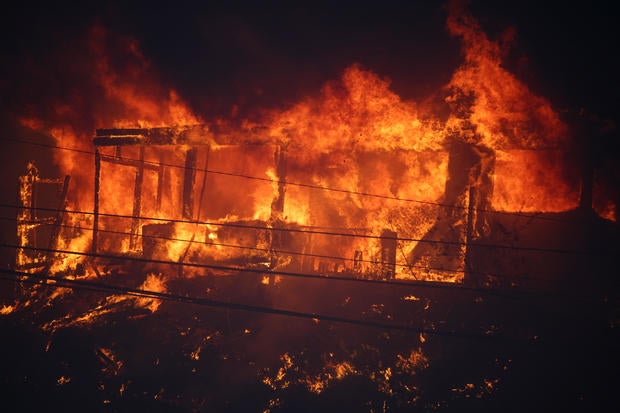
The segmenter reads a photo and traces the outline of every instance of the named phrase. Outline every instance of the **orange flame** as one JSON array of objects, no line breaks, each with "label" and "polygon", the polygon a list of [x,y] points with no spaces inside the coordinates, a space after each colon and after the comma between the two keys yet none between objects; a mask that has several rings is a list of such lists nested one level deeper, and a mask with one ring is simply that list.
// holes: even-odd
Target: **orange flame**
[{"label": "orange flame", "polygon": [[[203,206],[196,201],[196,216],[215,221],[250,220],[270,221],[274,216],[274,198],[285,196],[280,216],[288,223],[334,229],[354,230],[377,235],[386,228],[399,234],[399,238],[422,239],[434,225],[444,202],[449,170],[449,144],[453,139],[467,142],[493,154],[491,208],[504,211],[559,212],[577,207],[579,192],[575,180],[567,177],[564,157],[555,155],[568,143],[569,131],[553,107],[502,66],[503,51],[498,42],[489,39],[472,16],[454,4],[446,22],[449,32],[462,40],[464,61],[441,92],[451,111],[447,118],[437,113],[429,100],[421,103],[401,99],[390,87],[391,82],[355,64],[345,69],[340,79],[327,82],[317,95],[307,97],[285,109],[268,111],[259,124],[245,120],[242,130],[219,118],[211,123],[226,136],[216,137],[208,127],[200,143],[210,143],[210,154],[199,154],[199,162],[224,175],[199,172],[195,192],[206,187],[212,196]],[[90,35],[94,71],[91,80],[100,90],[91,127],[147,127],[206,124],[173,90],[161,85],[135,40],[114,38],[98,25]],[[183,184],[182,165],[187,147],[171,148],[149,148],[144,157],[148,162],[182,166],[167,168],[163,201],[155,198],[158,176],[154,170],[145,170],[141,216],[178,220],[182,206],[177,195]],[[92,129],[78,130],[81,105],[62,101],[55,106],[55,118],[43,120],[25,116],[21,122],[28,127],[48,132],[60,146],[92,151]],[[176,226],[167,241],[167,259],[178,260],[187,254],[230,259],[238,255],[217,244],[222,239],[217,231]],[[134,169],[108,163],[102,170],[101,212],[132,216],[131,193],[136,177]],[[89,210],[92,205],[93,167],[84,167],[86,157],[80,152],[56,151],[55,159],[64,174],[73,175],[73,207]],[[370,239],[352,239],[329,244],[315,238],[317,248],[350,260],[355,250],[365,258],[363,266],[378,265],[379,247]],[[99,224],[102,231],[128,231],[129,222],[103,218]],[[245,150],[243,133],[249,129],[255,130],[264,146]],[[284,176],[279,176],[274,146],[286,151],[288,167]],[[85,234],[62,244],[67,248],[88,249],[88,239]],[[417,241],[399,242],[399,257],[407,257],[416,247]],[[125,67],[111,64],[111,42],[125,58]],[[127,236],[109,244],[126,252],[130,248]],[[400,278],[414,276],[405,264],[398,269]],[[125,157],[138,158],[137,148],[123,148]],[[235,246],[248,247],[239,240],[231,241]],[[55,271],[67,267],[67,262],[54,267]],[[336,272],[350,263],[333,267]],[[140,225],[157,222],[146,219]],[[240,145],[222,145],[235,141]]]}]

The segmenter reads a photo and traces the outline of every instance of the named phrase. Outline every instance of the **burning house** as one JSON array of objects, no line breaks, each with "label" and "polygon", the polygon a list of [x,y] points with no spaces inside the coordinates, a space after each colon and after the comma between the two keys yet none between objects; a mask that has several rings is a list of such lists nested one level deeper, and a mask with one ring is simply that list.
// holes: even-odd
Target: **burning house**
[{"label": "burning house", "polygon": [[[200,111],[153,75],[137,41],[115,40],[100,25],[91,30],[87,52],[74,58],[88,69],[88,82],[39,113],[27,110],[17,116],[20,127],[53,143],[42,143],[47,159],[32,158],[16,180],[19,195],[12,207],[15,242],[4,245],[13,260],[2,276],[11,282],[12,295],[0,309],[0,320],[20,332],[7,355],[35,342],[43,355],[27,369],[10,359],[11,373],[0,382],[18,396],[42,387],[46,395],[114,411],[143,410],[146,405],[167,411],[255,411],[274,412],[312,410],[391,411],[504,408],[509,400],[522,410],[558,407],[547,401],[569,395],[560,406],[594,406],[603,394],[596,381],[582,386],[585,376],[604,377],[592,368],[591,357],[615,367],[616,351],[606,339],[618,326],[617,282],[608,275],[618,242],[617,199],[594,165],[593,137],[604,129],[577,111],[561,111],[508,69],[504,39],[492,40],[468,11],[455,1],[448,7],[447,33],[460,42],[462,60],[435,89],[416,101],[396,92],[399,88],[362,64],[350,63],[317,90],[287,102],[245,113],[237,102],[225,115]],[[519,401],[525,388],[536,402]],[[36,373],[48,362],[50,377]]]},{"label": "burning house", "polygon": [[[329,275],[344,274],[366,278],[392,279],[396,276],[397,232],[384,228],[333,226],[339,222],[352,222],[350,217],[337,215],[352,201],[345,199],[330,199],[329,195],[315,193],[331,189],[289,181],[286,165],[299,156],[283,144],[272,144],[266,139],[242,145],[217,144],[192,145],[188,138],[193,135],[206,142],[199,134],[207,131],[201,127],[175,128],[98,130],[94,142],[97,149],[95,169],[95,203],[92,251],[96,254],[100,249],[108,253],[138,253],[148,259],[168,259],[182,264],[189,256],[200,262],[241,265],[254,264],[263,265],[265,270],[281,270]],[[200,216],[209,217],[208,207],[229,197],[216,169],[209,181],[209,161],[230,163],[241,158],[251,163],[257,154],[274,163],[263,167],[274,172],[273,178],[259,179],[258,188],[273,197],[262,196],[255,201],[253,216],[244,218],[224,216],[211,212],[213,219],[202,223]],[[132,200],[131,224],[107,237],[105,229],[98,229],[113,226],[118,217],[99,213],[101,187],[107,184],[101,181],[102,162],[133,168],[135,172],[133,192],[125,193],[123,199]],[[139,158],[129,160],[121,154],[128,145],[138,146]],[[162,161],[174,151],[185,159],[180,163]],[[142,210],[155,212],[154,223],[143,217]],[[145,183],[145,168],[152,171],[152,181]],[[293,209],[303,202],[308,204],[301,213]],[[103,153],[107,146],[115,148],[113,155]],[[210,198],[209,187],[218,194],[216,199]],[[343,256],[329,255],[336,248]],[[148,201],[143,194],[157,194]],[[178,240],[184,248],[173,247]],[[297,193],[286,189],[293,185]],[[326,217],[338,217],[330,223]],[[163,249],[157,244],[168,244]]]},{"label": "burning house", "polygon": [[[249,139],[237,144],[225,134],[216,135],[205,125],[172,127],[97,129],[93,142],[95,148],[92,226],[90,252],[93,256],[104,255],[138,257],[147,261],[187,264],[209,264],[249,266],[265,270],[344,276],[367,279],[455,282],[471,285],[484,285],[486,275],[474,260],[472,251],[482,248],[476,241],[493,238],[492,229],[504,213],[495,204],[515,202],[505,198],[508,194],[514,196],[514,177],[509,176],[516,162],[540,162],[540,155],[533,149],[516,148],[497,151],[480,144],[468,143],[459,133],[448,137],[435,149],[412,149],[400,153],[364,148],[340,156],[320,155],[322,171],[309,182],[305,164],[308,151],[293,141],[270,136],[261,128],[247,133]],[[69,180],[39,180],[32,165],[22,179],[22,198],[18,230],[22,247],[29,247],[25,229],[32,220],[34,183],[64,183],[61,200],[48,242],[50,251],[57,244]],[[591,188],[582,185],[580,196],[577,182],[565,187],[550,208],[574,208]],[[322,181],[335,182],[351,172],[358,181],[345,188],[321,185]],[[407,199],[408,191],[433,185],[433,192],[425,199]],[[524,184],[515,191],[535,191],[559,177],[550,175],[528,187]],[[24,263],[25,249],[18,251],[18,268],[23,269],[44,265],[37,258]],[[557,149],[546,148],[546,160],[559,162],[567,156]],[[243,172],[225,171],[224,165],[245,164]],[[366,192],[367,182],[381,190],[377,193]],[[376,173],[389,167],[396,169],[382,176]],[[239,203],[240,193],[245,194],[244,202]],[[431,168],[440,174],[430,177]],[[517,202],[529,202],[518,197]]]}]

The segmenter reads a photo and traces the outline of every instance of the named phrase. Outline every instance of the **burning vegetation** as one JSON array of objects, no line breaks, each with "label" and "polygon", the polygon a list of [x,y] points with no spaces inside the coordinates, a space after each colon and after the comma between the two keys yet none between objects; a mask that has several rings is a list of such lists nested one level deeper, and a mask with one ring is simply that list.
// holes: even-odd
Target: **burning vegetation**
[{"label": "burning vegetation", "polygon": [[[82,383],[98,383],[93,396],[104,410],[128,410],[147,400],[159,409],[179,411],[234,411],[249,407],[266,412],[291,411],[306,405],[316,409],[338,406],[365,411],[439,410],[464,405],[466,399],[489,400],[510,376],[512,359],[504,355],[526,358],[522,345],[538,341],[540,332],[558,320],[546,314],[530,326],[522,321],[538,317],[539,295],[573,287],[590,239],[574,222],[587,219],[616,228],[617,204],[605,197],[585,159],[575,169],[575,160],[582,155],[576,128],[549,103],[501,65],[506,51],[486,35],[468,11],[452,5],[447,21],[447,31],[461,41],[463,61],[444,87],[419,102],[404,100],[391,88],[390,81],[354,63],[314,94],[284,108],[266,110],[250,119],[208,119],[194,113],[178,93],[160,86],[135,40],[118,42],[129,63],[122,73],[110,62],[110,34],[99,25],[90,32],[93,83],[101,96],[90,108],[59,102],[48,118],[24,113],[20,124],[54,139],[52,156],[63,178],[43,178],[34,162],[27,165],[18,185],[16,265],[7,273],[19,284],[17,299],[0,308],[0,318],[18,320],[31,317],[38,329],[30,334],[45,348],[46,360],[63,360],[53,385],[78,395]],[[437,373],[459,360],[454,381]],[[473,378],[463,356],[484,365]],[[247,386],[247,401],[236,400],[235,389]],[[84,361],[92,364],[86,373],[74,367]],[[544,347],[556,345],[555,336]]]}]

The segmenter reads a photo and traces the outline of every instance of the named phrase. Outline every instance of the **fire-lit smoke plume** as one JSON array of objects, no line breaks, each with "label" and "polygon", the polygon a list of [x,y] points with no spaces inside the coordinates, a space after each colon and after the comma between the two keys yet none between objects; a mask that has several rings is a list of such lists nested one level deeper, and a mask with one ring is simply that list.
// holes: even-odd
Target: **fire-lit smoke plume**
[{"label": "fire-lit smoke plume", "polygon": [[[205,167],[192,191],[205,194],[195,197],[193,219],[262,221],[279,220],[288,223],[359,231],[377,236],[386,230],[398,233],[400,238],[421,239],[433,228],[444,204],[466,205],[465,192],[453,188],[457,174],[467,174],[461,185],[485,187],[486,198],[476,208],[513,212],[559,212],[575,208],[579,201],[579,184],[562,154],[570,142],[570,131],[553,107],[502,66],[503,51],[498,42],[489,39],[472,16],[454,2],[447,19],[448,32],[462,41],[463,62],[443,89],[420,103],[401,99],[387,80],[355,63],[344,70],[340,79],[330,81],[317,93],[285,108],[261,109],[261,121],[246,121],[235,127],[228,119],[205,119],[194,112],[173,89],[162,85],[134,39],[116,38],[99,25],[91,30],[88,66],[92,69],[87,90],[97,92],[91,97],[74,95],[56,100],[52,114],[43,119],[36,113],[23,114],[22,125],[48,133],[58,146],[93,152],[93,128],[143,128],[203,125],[192,142],[208,146],[208,151],[197,154],[196,163]],[[177,196],[182,184],[183,168],[170,168],[164,173],[144,172],[141,217],[178,219],[184,216]],[[92,159],[80,152],[55,151],[55,160],[63,174],[72,175],[71,208],[88,210],[93,202],[93,178]],[[108,165],[102,170],[101,211],[105,213],[132,215],[131,189],[136,179],[135,171],[119,165]],[[456,141],[471,146],[480,159],[481,170],[450,171],[450,154]],[[183,145],[171,148],[148,148],[144,160],[180,166],[189,148]],[[356,250],[368,258],[379,253],[367,240],[350,240],[333,246],[342,257]],[[182,232],[183,243],[167,250],[179,259],[190,251],[197,229]],[[412,241],[398,245],[404,257],[410,256],[418,243]],[[103,230],[119,231],[112,219],[100,222]],[[126,239],[120,241],[122,251],[142,247]],[[124,155],[136,160],[140,155],[136,148],[128,148]],[[229,176],[206,177],[209,169]],[[208,231],[211,240],[218,239],[218,230]],[[159,189],[157,180],[166,178],[167,184]],[[81,235],[80,250],[88,248]],[[211,248],[210,256],[221,254]],[[290,183],[285,189],[278,181]]]}]

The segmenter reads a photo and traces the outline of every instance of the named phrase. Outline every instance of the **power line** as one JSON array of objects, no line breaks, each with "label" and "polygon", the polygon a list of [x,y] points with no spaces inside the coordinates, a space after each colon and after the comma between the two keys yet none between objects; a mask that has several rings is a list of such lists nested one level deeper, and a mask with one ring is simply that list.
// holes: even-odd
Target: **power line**
[{"label": "power line", "polygon": [[[169,223],[194,224],[257,230],[288,232],[332,236],[336,236],[382,240],[384,237],[377,235],[353,233],[358,229],[351,229],[352,233],[328,231],[274,226],[263,226],[243,224],[238,224],[227,222],[202,221],[182,219],[150,217],[107,213],[98,212],[98,216],[146,221],[156,221]],[[584,255],[593,255],[592,251],[583,251],[564,249],[543,248],[537,247],[522,247],[498,244],[487,244],[473,242],[436,240],[420,238],[402,237],[398,237],[395,241],[427,243],[433,245],[469,246],[480,248],[490,248],[523,251],[556,253],[561,254]],[[50,212],[55,212],[59,211],[65,213],[87,215],[95,215],[92,211],[61,210],[50,208],[19,206],[8,204],[0,204],[0,207],[18,209],[31,209]]]},{"label": "power line", "polygon": [[[333,260],[350,261],[354,261],[377,265],[389,264],[388,262],[349,258],[338,256],[316,254],[277,249],[263,248],[239,245],[221,243],[213,241],[202,241],[162,236],[164,235],[150,235],[140,234],[139,238],[156,239],[168,241],[183,242],[191,244],[197,243],[210,246],[230,248],[267,252],[267,253],[274,252],[282,254],[296,255],[303,257],[323,258]],[[57,224],[50,222],[41,222],[42,225],[55,226],[69,229],[73,229],[87,231],[92,231],[94,227],[84,227],[75,225]],[[433,268],[424,266],[395,263],[396,266],[410,268],[418,268],[426,270],[438,270],[458,273],[462,273],[462,270],[456,270]],[[98,232],[128,236],[132,236],[131,232],[103,229],[98,229]],[[15,221],[15,218],[0,217],[0,220],[6,220]]]},{"label": "power line", "polygon": [[318,274],[284,271],[275,269],[234,266],[187,262],[179,262],[149,258],[145,258],[127,255],[106,254],[66,250],[27,246],[21,246],[12,244],[0,243],[0,247],[8,248],[23,249],[40,252],[59,254],[75,255],[93,258],[102,258],[112,260],[121,260],[155,264],[198,268],[230,272],[243,272],[259,274],[264,274],[333,281],[342,281],[356,283],[396,286],[432,288],[452,288],[464,291],[471,291],[498,295],[502,295],[502,291],[494,291],[489,289],[469,287],[453,283],[413,281],[408,281],[391,280],[387,281],[374,279],[346,277],[347,276],[331,275],[327,276]]},{"label": "power line", "polygon": [[[293,251],[269,249],[220,243],[190,240],[161,236],[163,235],[147,235],[141,234],[140,238],[158,239],[168,241],[183,242],[191,244],[195,243],[212,246],[219,246],[238,249],[260,251],[270,253],[295,255],[303,257],[322,258],[338,261],[356,261],[355,259],[336,256],[304,253]],[[410,264],[403,264],[395,263],[393,265],[410,269],[418,269],[424,272],[435,271],[453,273],[465,273],[465,270],[450,269]],[[502,295],[506,295],[496,290],[482,289],[472,288],[449,282],[449,283],[433,281],[438,286],[445,288],[455,288],[461,290],[471,290],[487,294]],[[485,275],[504,278],[507,276],[486,272],[470,271],[467,273],[472,274]],[[132,234],[128,232],[111,230],[99,230],[102,232],[127,236]],[[92,228],[59,224],[64,228],[84,230],[92,230]],[[379,266],[387,263],[383,261],[359,260],[359,261]],[[402,285],[411,286],[412,282],[407,282],[389,281],[389,285]],[[520,280],[530,281],[532,280],[540,282],[541,280],[528,277],[520,276]],[[171,265],[183,265],[186,263],[182,262],[167,261]],[[374,282],[385,285],[388,281],[373,280],[369,282]],[[338,279],[341,277],[323,276],[319,277],[329,279]],[[73,252],[62,252],[69,254],[79,254],[78,250]],[[0,217],[0,220],[8,220],[11,218]],[[346,280],[359,280],[356,278],[346,278]],[[55,225],[51,223],[44,223],[47,225]],[[116,258],[125,256],[111,256]],[[43,252],[54,252],[47,250]],[[275,272],[269,270],[270,274]]]},{"label": "power line", "polygon": [[[229,244],[219,243],[212,241],[207,242],[203,241],[190,240],[159,235],[148,235],[140,234],[140,238],[157,239],[167,241],[184,242],[190,244],[196,243],[208,246],[212,246],[264,252],[286,255],[294,255],[302,257],[323,258],[335,261],[356,261],[356,259],[337,256],[305,253],[294,251],[271,249]],[[472,275],[477,275],[490,276],[500,278],[516,277],[522,281],[546,282],[538,278],[534,278],[521,275],[510,275],[488,272],[459,269],[450,269],[412,264],[405,264],[393,263],[393,265],[409,269],[417,269],[423,272],[435,271],[453,273],[457,274],[466,272]],[[461,290],[466,289],[473,289],[450,282],[446,283],[432,281],[442,287],[454,287]],[[102,232],[127,236],[131,236],[130,232],[110,230],[98,230]],[[60,224],[61,227],[66,228],[91,231],[93,227],[84,227]],[[389,263],[382,261],[362,260],[357,261],[368,263],[378,267]],[[184,262],[180,261],[176,262],[170,260],[169,265],[184,265]],[[474,289],[473,290],[489,294],[491,290],[487,289]],[[496,290],[493,290],[492,294],[506,295]],[[390,285],[399,285],[399,282],[389,281]],[[0,216],[0,220],[9,220],[10,218]],[[379,283],[386,283],[386,281],[373,280]],[[410,286],[412,282],[404,282],[405,285]],[[46,225],[55,225],[52,223],[43,223]],[[325,276],[322,278],[334,278]],[[410,280],[413,281],[422,281],[420,280]],[[346,278],[348,281],[352,278]]]},{"label": "power line", "polygon": [[94,156],[94,152],[71,147],[67,147],[55,145],[36,142],[27,141],[13,138],[4,138],[4,140],[19,143],[29,144],[30,145],[44,147],[52,149],[57,149],[80,153]]},{"label": "power line", "polygon": [[[260,177],[244,174],[212,170],[203,168],[192,168],[196,171],[218,175],[228,176],[261,181],[278,184],[295,186],[332,192],[344,193],[353,195],[405,202],[416,203],[454,209],[468,210],[470,208],[466,206],[444,204],[439,202],[425,201],[394,196],[374,194],[365,192],[334,188],[318,185]],[[498,211],[481,208],[473,208],[476,212],[513,216],[530,219],[534,219],[567,223],[578,223],[578,221],[530,214],[518,212]],[[73,148],[33,142],[16,139],[6,138],[10,141],[55,149],[65,150],[94,156],[95,152]],[[155,166],[166,166],[186,170],[187,166],[161,162],[157,162],[119,156],[117,159],[122,161],[139,162]]]},{"label": "power line", "polygon": [[[293,272],[267,268],[247,267],[209,264],[190,262],[180,262],[139,257],[130,255],[105,254],[55,249],[0,243],[0,247],[29,250],[48,253],[74,255],[112,260],[128,261],[184,267],[200,268],[228,272],[242,272],[266,275],[273,275],[330,281],[340,281],[373,285],[400,287],[435,289],[450,289],[490,295],[513,300],[518,300],[532,296],[559,297],[564,297],[567,295],[549,292],[520,289],[507,289],[476,287],[468,286],[453,282],[448,282],[409,280],[384,280],[336,275],[322,275],[313,273]],[[537,279],[519,276],[518,280],[542,282],[552,282],[552,280]],[[473,271],[467,271],[471,274],[487,275],[497,277],[505,277],[505,275]],[[570,299],[586,298],[571,294]]]},{"label": "power line", "polygon": [[[0,273],[8,275],[0,278],[10,281],[36,284],[48,280],[52,280],[56,283],[46,285],[58,288],[69,288],[79,290],[85,290],[151,298],[181,303],[253,312],[299,318],[356,325],[360,326],[407,332],[411,333],[473,339],[491,339],[506,340],[510,338],[492,334],[478,334],[416,327],[403,324],[397,324],[347,318],[324,314],[295,311],[269,307],[219,301],[210,299],[160,292],[106,284],[83,280],[73,280],[59,277],[45,276],[11,270],[0,269]],[[13,277],[27,277],[20,279]]]}]

